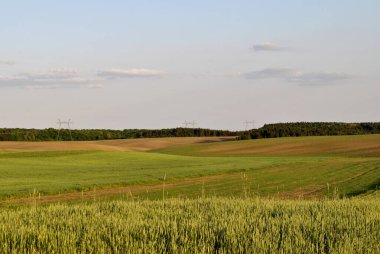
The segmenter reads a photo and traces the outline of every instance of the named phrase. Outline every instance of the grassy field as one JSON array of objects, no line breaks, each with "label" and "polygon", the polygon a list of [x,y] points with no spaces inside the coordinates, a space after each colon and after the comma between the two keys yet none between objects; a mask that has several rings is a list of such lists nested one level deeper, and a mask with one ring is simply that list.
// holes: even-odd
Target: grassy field
[{"label": "grassy field", "polygon": [[0,205],[0,253],[372,253],[377,254],[380,250],[380,151],[380,135],[361,136],[284,138],[259,140],[235,141],[231,138],[221,139],[199,138],[122,140],[91,142],[8,142],[0,143]]},{"label": "grassy field", "polygon": [[[232,196],[246,196],[315,197],[337,194],[351,196],[374,190],[380,185],[380,135],[360,136],[314,137],[288,138],[218,142],[222,139],[196,138],[127,140],[77,143],[63,142],[48,142],[20,144],[13,142],[1,143],[0,162],[0,197],[3,203],[11,198],[30,196],[34,191],[43,196],[58,194],[64,199],[64,193],[85,191],[80,198],[92,196],[87,192],[95,193],[100,197],[105,193],[107,197],[127,192],[133,195],[145,198],[161,198],[163,185],[165,181],[165,195],[169,197]],[[69,150],[71,144],[73,149]]]},{"label": "grassy field", "polygon": [[261,199],[207,198],[203,199],[180,200],[174,199],[163,201],[112,201],[75,204],[76,205],[59,204],[44,206],[21,207],[16,210],[4,209],[0,211],[0,253],[6,253],[259,253],[348,253],[353,254],[380,253],[380,203],[376,201],[355,199],[347,200],[328,200],[320,201],[290,200],[285,201]]}]

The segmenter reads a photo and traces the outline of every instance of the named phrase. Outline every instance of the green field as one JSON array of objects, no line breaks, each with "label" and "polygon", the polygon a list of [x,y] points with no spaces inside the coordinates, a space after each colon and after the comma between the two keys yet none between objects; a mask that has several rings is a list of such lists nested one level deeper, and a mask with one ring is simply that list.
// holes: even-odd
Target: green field
[{"label": "green field", "polygon": [[164,194],[169,197],[232,196],[253,196],[308,197],[320,197],[327,195],[353,196],[375,190],[380,183],[380,135],[360,136],[283,138],[242,141],[210,142],[180,145],[169,144],[162,148],[142,152],[86,150],[82,151],[0,151],[0,198],[4,200],[28,196],[37,191],[41,196],[78,191],[90,191],[103,189],[127,186],[140,187],[129,190],[133,195],[151,198],[162,197],[162,186],[165,182],[166,188]]},{"label": "green field", "polygon": [[0,253],[375,253],[380,253],[380,223],[380,135],[358,136],[282,138],[244,141],[218,141],[206,139],[154,139],[77,143],[64,142],[48,143],[2,143],[0,155],[0,204]]}]

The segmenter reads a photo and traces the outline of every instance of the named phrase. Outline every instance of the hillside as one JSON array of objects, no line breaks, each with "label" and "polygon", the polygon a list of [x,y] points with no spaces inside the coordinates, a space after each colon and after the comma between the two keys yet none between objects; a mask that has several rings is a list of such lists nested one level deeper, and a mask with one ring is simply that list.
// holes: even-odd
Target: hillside
[{"label": "hillside", "polygon": [[106,198],[128,195],[152,199],[163,198],[163,183],[165,187],[164,196],[171,197],[230,196],[234,197],[251,196],[263,196],[297,198],[321,198],[325,196],[353,196],[365,194],[377,190],[380,183],[380,135],[364,135],[358,136],[305,137],[233,141],[227,138],[197,138],[165,138],[84,142],[1,142],[0,163],[0,179],[2,183],[0,195],[3,204],[31,202],[33,193],[39,196],[39,202]]}]

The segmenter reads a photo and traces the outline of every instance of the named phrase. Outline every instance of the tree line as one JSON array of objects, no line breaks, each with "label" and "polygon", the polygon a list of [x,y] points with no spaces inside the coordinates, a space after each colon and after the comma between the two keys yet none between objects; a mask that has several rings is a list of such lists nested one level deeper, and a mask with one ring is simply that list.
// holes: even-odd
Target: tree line
[{"label": "tree line", "polygon": [[[180,128],[158,129],[129,129],[121,130],[99,129],[75,129],[70,131],[66,129],[61,130],[59,136],[59,140],[68,141],[72,140],[79,141],[143,138],[176,137],[207,137],[230,136],[236,136],[238,140],[267,138],[288,137],[311,136],[353,135],[368,134],[373,134],[380,133],[380,122],[356,123],[324,122],[296,122],[294,123],[286,123],[266,124],[261,128],[244,131],[217,130],[198,128]],[[0,141],[52,141],[57,140],[58,130],[53,128],[43,129],[2,128],[0,128]]]},{"label": "tree line", "polygon": [[79,141],[101,140],[120,139],[145,138],[172,137],[205,137],[228,136],[236,136],[236,132],[225,130],[217,130],[197,128],[182,128],[160,129],[155,130],[149,129],[129,129],[121,130],[99,129],[75,129],[71,130],[65,129],[60,130],[59,137],[58,136],[58,130],[53,128],[43,129],[33,129],[11,128],[0,128],[0,141],[53,141],[59,139],[59,140],[68,141],[72,140]]},{"label": "tree line", "polygon": [[326,122],[296,122],[294,123],[286,123],[266,124],[262,127],[257,129],[253,129],[248,131],[242,131],[237,133],[238,139],[254,139],[267,138],[288,137],[311,136],[323,136],[346,135],[376,134],[380,132],[380,122],[354,123]]}]

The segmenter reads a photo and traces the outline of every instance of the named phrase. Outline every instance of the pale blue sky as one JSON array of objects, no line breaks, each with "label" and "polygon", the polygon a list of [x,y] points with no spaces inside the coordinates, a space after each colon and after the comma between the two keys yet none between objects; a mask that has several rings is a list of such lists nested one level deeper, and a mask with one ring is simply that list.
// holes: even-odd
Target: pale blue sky
[{"label": "pale blue sky", "polygon": [[324,0],[306,1],[187,1],[161,0],[141,1],[103,0],[27,1],[2,1],[0,11],[0,127],[54,127],[56,119],[72,118],[75,128],[166,128],[179,126],[186,120],[196,120],[201,128],[242,129],[244,121],[254,119],[259,126],[265,123],[293,121],[380,121],[380,73],[380,25],[380,0],[353,1]]}]

